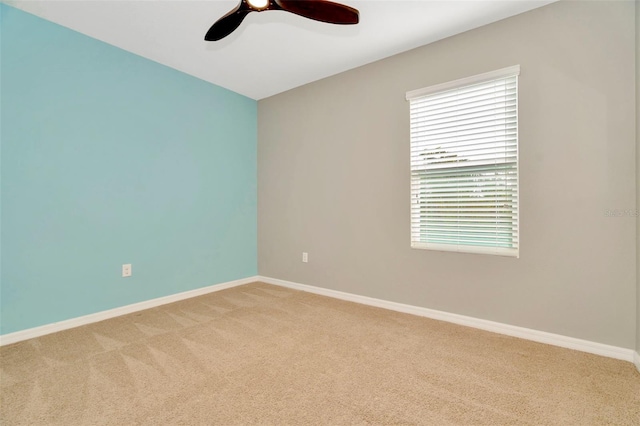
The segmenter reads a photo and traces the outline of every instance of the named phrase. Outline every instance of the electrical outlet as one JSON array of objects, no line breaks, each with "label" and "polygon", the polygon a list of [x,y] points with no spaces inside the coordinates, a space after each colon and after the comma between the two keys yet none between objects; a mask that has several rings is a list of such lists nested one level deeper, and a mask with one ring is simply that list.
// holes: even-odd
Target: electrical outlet
[{"label": "electrical outlet", "polygon": [[122,267],[122,277],[130,277],[132,274],[132,265],[130,264],[123,264]]},{"label": "electrical outlet", "polygon": [[307,252],[303,252],[302,255],[302,262],[307,263],[308,263],[308,254]]}]

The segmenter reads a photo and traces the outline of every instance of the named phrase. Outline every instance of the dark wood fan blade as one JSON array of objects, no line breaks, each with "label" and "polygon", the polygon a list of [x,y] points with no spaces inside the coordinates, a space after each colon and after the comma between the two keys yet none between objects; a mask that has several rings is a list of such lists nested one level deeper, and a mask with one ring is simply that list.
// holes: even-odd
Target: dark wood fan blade
[{"label": "dark wood fan blade", "polygon": [[297,14],[307,18],[319,21],[336,24],[357,24],[359,21],[359,14],[358,10],[348,6],[324,0],[275,0],[275,3],[283,10]]},{"label": "dark wood fan blade", "polygon": [[242,22],[248,13],[252,11],[251,9],[244,7],[246,3],[241,2],[236,8],[232,10],[213,24],[206,34],[204,38],[207,41],[217,41],[231,34]]}]

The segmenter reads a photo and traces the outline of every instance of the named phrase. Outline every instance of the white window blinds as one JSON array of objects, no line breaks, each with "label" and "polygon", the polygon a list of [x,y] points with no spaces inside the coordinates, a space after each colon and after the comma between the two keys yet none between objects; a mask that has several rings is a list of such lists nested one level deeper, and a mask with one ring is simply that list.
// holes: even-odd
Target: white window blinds
[{"label": "white window blinds", "polygon": [[519,66],[406,93],[410,104],[411,224],[411,245],[416,248],[518,256],[518,126],[517,101]]}]

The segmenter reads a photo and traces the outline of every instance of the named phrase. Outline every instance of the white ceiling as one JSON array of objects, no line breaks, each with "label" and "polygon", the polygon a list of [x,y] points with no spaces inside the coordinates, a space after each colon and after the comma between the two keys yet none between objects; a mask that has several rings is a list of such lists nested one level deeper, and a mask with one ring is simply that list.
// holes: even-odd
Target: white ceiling
[{"label": "white ceiling", "polygon": [[442,0],[343,0],[345,4],[360,9],[360,23],[352,27],[321,23],[282,11],[250,13],[239,28],[227,38],[217,42],[203,41],[204,34],[213,23],[236,5],[240,0],[191,1],[187,0],[90,1],[86,0],[63,1],[5,0],[8,4],[126,50],[255,99],[261,99],[334,74],[353,68],[462,32],[551,3],[556,0],[480,0],[464,1]]}]

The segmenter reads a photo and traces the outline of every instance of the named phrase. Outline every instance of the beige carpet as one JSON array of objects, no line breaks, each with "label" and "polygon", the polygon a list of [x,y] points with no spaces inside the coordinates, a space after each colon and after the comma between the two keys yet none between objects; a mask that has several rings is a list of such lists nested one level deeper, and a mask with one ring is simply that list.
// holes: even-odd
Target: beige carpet
[{"label": "beige carpet", "polygon": [[258,283],[254,283],[0,348],[0,423],[4,425],[195,424],[335,425],[346,424],[506,425],[511,424],[548,425],[640,425],[640,376],[633,364],[408,315]]}]

